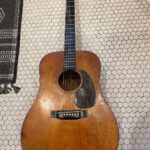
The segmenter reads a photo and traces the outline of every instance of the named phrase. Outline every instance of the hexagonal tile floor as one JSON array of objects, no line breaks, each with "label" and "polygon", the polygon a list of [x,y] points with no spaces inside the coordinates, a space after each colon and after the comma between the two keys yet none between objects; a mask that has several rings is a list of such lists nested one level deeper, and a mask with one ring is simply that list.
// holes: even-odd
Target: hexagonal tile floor
[{"label": "hexagonal tile floor", "polygon": [[[101,74],[101,84],[103,95],[114,113],[118,123],[120,134],[119,150],[150,150],[150,6],[147,0],[76,0],[76,21],[77,43],[78,49],[83,50],[90,50],[98,55],[102,63]],[[40,60],[44,55],[53,51],[63,50],[64,36],[65,0],[24,0],[24,6],[22,27],[20,52],[19,61],[18,76],[17,85],[23,88],[17,96],[13,93],[9,95],[0,96],[0,150],[21,150],[20,141],[20,131],[23,120],[35,97],[38,91],[39,81],[39,73],[38,69]]]}]

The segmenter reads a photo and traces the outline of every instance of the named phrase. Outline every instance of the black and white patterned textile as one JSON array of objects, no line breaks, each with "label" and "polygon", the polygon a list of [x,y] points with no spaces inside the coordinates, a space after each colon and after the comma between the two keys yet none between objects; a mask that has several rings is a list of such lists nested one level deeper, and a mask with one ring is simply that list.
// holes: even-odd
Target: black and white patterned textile
[{"label": "black and white patterned textile", "polygon": [[19,50],[20,32],[21,23],[22,3],[23,3],[22,0],[0,0],[0,94],[8,94],[13,88],[16,93],[21,89],[13,85],[16,81],[17,67]]}]

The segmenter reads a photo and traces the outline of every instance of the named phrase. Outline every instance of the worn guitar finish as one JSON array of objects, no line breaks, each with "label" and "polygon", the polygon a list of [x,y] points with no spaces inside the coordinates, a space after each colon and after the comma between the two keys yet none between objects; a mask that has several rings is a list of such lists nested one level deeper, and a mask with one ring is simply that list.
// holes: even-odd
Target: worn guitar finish
[{"label": "worn guitar finish", "polygon": [[64,52],[59,52],[51,53],[45,56],[42,60],[40,64],[40,88],[37,96],[24,121],[21,134],[21,141],[23,150],[117,150],[118,140],[118,130],[117,126],[116,121],[111,111],[108,106],[105,102],[100,91],[99,78],[100,80],[100,62],[97,56],[91,52],[85,51],[76,51],[75,34],[75,19],[74,0],[66,0],[67,7],[66,16],[65,44],[64,48]]},{"label": "worn guitar finish", "polygon": [[[74,100],[75,95],[74,92],[65,92],[59,87],[58,80],[59,76],[63,69],[63,53],[61,52],[48,54],[41,62],[40,69],[40,88],[39,93],[28,114],[24,122],[21,135],[22,139],[22,146],[23,150],[116,150],[118,142],[118,130],[116,122],[114,117],[112,113],[109,108],[104,101],[100,92],[99,80],[100,76],[100,64],[99,60],[95,54],[88,52],[83,52],[77,51],[77,69],[86,71],[91,78],[93,82],[95,89],[96,94],[95,105],[87,110],[88,112],[88,117],[76,120],[62,120],[51,118],[50,113],[53,110],[63,110],[61,109],[70,110],[79,110],[79,108],[75,105]],[[51,63],[48,61],[51,60]]]}]

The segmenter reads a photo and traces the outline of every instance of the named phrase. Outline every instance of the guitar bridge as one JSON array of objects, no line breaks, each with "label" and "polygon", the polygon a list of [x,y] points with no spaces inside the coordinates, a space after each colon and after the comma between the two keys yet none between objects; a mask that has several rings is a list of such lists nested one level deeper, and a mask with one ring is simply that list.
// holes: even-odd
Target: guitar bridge
[{"label": "guitar bridge", "polygon": [[87,117],[88,115],[86,110],[58,110],[56,111],[51,111],[51,118],[56,118],[62,120],[75,120]]}]

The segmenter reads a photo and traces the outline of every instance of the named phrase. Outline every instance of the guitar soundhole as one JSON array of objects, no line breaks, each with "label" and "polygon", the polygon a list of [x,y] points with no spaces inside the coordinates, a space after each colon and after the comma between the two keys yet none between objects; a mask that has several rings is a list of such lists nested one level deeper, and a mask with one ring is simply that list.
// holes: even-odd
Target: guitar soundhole
[{"label": "guitar soundhole", "polygon": [[81,83],[81,78],[78,72],[77,72],[73,70],[67,70],[65,71],[60,75],[59,80],[59,84],[62,89],[66,91],[73,91],[79,88],[79,87]]}]

